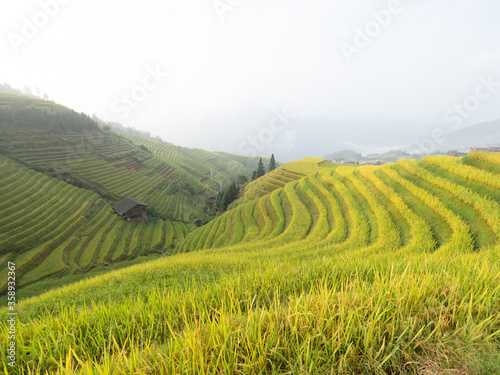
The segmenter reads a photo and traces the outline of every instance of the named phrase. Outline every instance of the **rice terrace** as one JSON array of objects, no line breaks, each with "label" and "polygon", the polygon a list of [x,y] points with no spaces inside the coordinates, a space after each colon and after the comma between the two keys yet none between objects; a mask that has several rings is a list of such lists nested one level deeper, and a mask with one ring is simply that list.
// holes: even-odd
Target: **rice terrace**
[{"label": "rice terrace", "polygon": [[145,0],[141,2],[107,1],[32,0],[0,2],[0,78],[0,374],[11,375],[500,375],[500,38],[500,2],[492,0],[415,1]]},{"label": "rice terrace", "polygon": [[[471,152],[467,157],[433,156],[377,166],[338,165],[316,157],[287,163],[245,185],[226,211],[201,224],[194,220],[203,216],[204,201],[237,174],[248,173],[258,165],[255,159],[181,148],[154,140],[115,132],[65,108],[37,99],[1,94],[1,238],[2,273],[8,274],[8,264],[14,264],[18,294],[16,337],[18,367],[8,368],[9,321],[1,321],[2,368],[7,374],[216,373],[432,373],[447,369],[492,374],[499,370],[500,302],[500,152]],[[125,220],[122,214],[137,205],[147,220]],[[4,307],[10,290],[7,279],[1,279]],[[123,196],[137,197],[121,203],[122,213],[112,206]]]}]

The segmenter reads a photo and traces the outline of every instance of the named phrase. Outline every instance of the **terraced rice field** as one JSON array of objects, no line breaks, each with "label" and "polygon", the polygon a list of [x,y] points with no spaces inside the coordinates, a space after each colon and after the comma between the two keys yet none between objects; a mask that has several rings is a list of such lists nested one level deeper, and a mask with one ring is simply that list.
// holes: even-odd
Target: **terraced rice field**
[{"label": "terraced rice field", "polygon": [[[406,160],[380,167],[340,167],[336,169],[320,169],[304,178],[296,172],[293,179],[286,165],[256,181],[248,187],[238,208],[197,230],[178,246],[177,251],[187,251],[239,244],[248,244],[266,246],[299,242],[353,249],[351,238],[355,238],[356,244],[354,248],[366,248],[368,252],[379,249],[394,250],[417,247],[422,251],[434,251],[441,248],[456,251],[471,251],[496,244],[500,234],[500,177],[490,172],[495,166],[486,161],[492,158],[486,154],[474,154],[472,159],[484,164],[482,169],[462,165],[459,159],[448,157],[426,157],[424,161]],[[333,228],[344,228],[341,236],[331,239]],[[283,179],[278,182],[278,177],[288,176],[288,183]],[[262,198],[250,200],[254,195]]]},{"label": "terraced rice field", "polygon": [[319,158],[306,158],[299,162],[291,162],[279,167],[273,171],[256,180],[251,182],[246,186],[241,198],[236,202],[248,202],[266,195],[278,188],[285,186],[289,182],[303,178],[308,174],[321,169],[320,164],[324,162],[324,160]]},{"label": "terraced rice field", "polygon": [[[52,145],[38,148],[57,136],[42,130],[36,137],[38,142],[35,148],[21,145],[12,149],[8,155],[42,171],[47,171],[60,178],[71,176],[85,182],[94,190],[109,199],[118,200],[125,196],[131,196],[145,201],[156,208],[157,212],[164,218],[181,221],[186,218],[182,210],[171,211],[171,205],[184,198],[194,196],[196,192],[204,191],[205,187],[200,181],[205,175],[196,171],[196,177],[158,158],[149,153],[139,149],[131,143],[120,137],[111,133],[105,133],[98,130],[85,134],[86,138],[81,135],[62,133],[61,137],[71,146],[60,147]],[[187,199],[186,203],[195,206],[195,216],[185,219],[189,220],[202,215],[202,207],[200,202],[192,202]],[[16,139],[29,139],[29,136],[20,132],[8,139],[12,144],[16,144]],[[169,194],[176,186],[189,186],[191,193],[183,188],[177,188],[176,194]]]},{"label": "terraced rice field", "polygon": [[[168,250],[188,233],[196,219],[206,217],[205,198],[213,195],[232,177],[231,172],[249,172],[240,162],[230,161],[229,157],[202,151],[192,151],[164,143],[131,136],[120,135],[100,126],[87,116],[50,102],[21,96],[0,93],[0,259],[15,260],[19,265],[20,287],[50,277],[59,277],[85,272],[96,267],[131,259],[146,252]],[[146,224],[125,223],[114,214],[110,207],[125,196],[137,198],[147,203],[150,210],[150,222]],[[212,156],[210,168],[194,158]],[[225,167],[224,174],[215,169],[215,165],[224,166],[223,160],[230,162],[230,168]],[[6,280],[0,279],[0,295],[4,292]],[[3,261],[0,271],[7,267]]]},{"label": "terraced rice field", "polygon": [[[183,222],[174,229],[171,222],[158,219],[145,223],[129,223],[118,217],[111,208],[110,204],[92,192],[78,188],[25,167],[6,157],[0,155],[0,209],[2,213],[0,220],[0,256],[17,264],[18,286],[30,284],[50,276],[60,276],[87,271],[94,267],[132,258],[152,250],[170,250],[176,240],[184,237]],[[0,291],[5,291],[7,279],[1,278]],[[0,272],[5,271],[7,264],[3,261]]]},{"label": "terraced rice field", "polygon": [[[247,175],[251,172],[240,163],[214,153],[185,149],[165,143],[127,135],[120,135],[100,127],[89,118],[50,102],[13,95],[0,94],[0,149],[1,153],[35,170],[98,193],[102,198],[115,202],[126,196],[134,197],[146,202],[164,219],[187,222],[204,217],[205,199],[217,193],[221,184],[225,185],[239,174]],[[224,170],[218,171],[218,166]]]},{"label": "terraced rice field", "polygon": [[257,166],[259,158],[255,157],[240,157],[231,154],[210,152],[200,149],[193,149],[185,148],[140,137],[126,134],[121,134],[127,139],[131,141],[138,146],[143,146],[150,150],[157,158],[169,164],[175,166],[176,170],[186,178],[193,175],[197,181],[189,180],[189,182],[199,190],[206,190],[205,197],[213,195],[220,190],[220,185],[227,186],[231,180],[238,176],[248,176]]},{"label": "terraced rice field", "polygon": [[[466,158],[428,157],[421,161],[403,161],[378,167],[353,167],[321,168],[312,159],[302,161],[303,171],[300,178],[301,161],[293,164],[297,176],[282,184],[270,179],[261,181],[259,197],[242,203],[189,235],[176,247],[177,255],[98,277],[23,302],[18,306],[24,320],[18,327],[20,368],[11,373],[69,374],[156,373],[219,374],[424,374],[445,373],[498,374],[500,370],[500,202],[500,157],[493,154],[475,153]],[[5,354],[7,326],[0,322],[0,353]]]}]

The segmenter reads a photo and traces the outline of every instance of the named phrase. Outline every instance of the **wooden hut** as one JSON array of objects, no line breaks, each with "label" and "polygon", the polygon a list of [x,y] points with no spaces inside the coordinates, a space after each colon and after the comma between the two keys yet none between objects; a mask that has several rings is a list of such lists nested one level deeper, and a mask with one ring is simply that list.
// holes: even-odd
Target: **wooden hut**
[{"label": "wooden hut", "polygon": [[113,210],[124,219],[128,221],[135,221],[142,222],[147,221],[147,217],[146,210],[147,204],[135,198],[126,197],[113,206]]}]

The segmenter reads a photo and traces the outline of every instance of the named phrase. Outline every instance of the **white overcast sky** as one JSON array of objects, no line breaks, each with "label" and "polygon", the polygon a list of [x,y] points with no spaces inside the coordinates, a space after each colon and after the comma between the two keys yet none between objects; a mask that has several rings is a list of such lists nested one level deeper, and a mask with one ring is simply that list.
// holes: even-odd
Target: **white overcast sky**
[{"label": "white overcast sky", "polygon": [[[205,119],[240,112],[246,114],[254,108],[286,107],[297,116],[335,119],[386,117],[439,125],[446,111],[475,93],[479,77],[491,77],[500,83],[500,1],[493,0],[401,0],[398,11],[384,27],[370,39],[370,44],[348,62],[340,47],[341,43],[353,44],[357,28],[364,29],[375,22],[373,12],[385,12],[395,0],[219,0],[144,0],[140,1],[96,0],[5,0],[0,3],[0,80],[15,87],[38,86],[57,102],[83,112],[151,131],[174,143],[197,147],[193,133],[197,127],[206,126]],[[467,121],[473,123],[500,118],[500,86],[488,100],[483,100]],[[124,97],[133,93],[140,103],[126,104]],[[214,6],[225,5],[228,10],[220,17]],[[159,69],[161,73],[156,79],[149,71]]]}]

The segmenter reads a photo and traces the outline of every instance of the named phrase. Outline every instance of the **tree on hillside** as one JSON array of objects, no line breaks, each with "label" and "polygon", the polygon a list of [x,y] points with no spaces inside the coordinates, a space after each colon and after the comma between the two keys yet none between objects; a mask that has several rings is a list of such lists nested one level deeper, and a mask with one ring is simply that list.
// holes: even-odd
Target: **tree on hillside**
[{"label": "tree on hillside", "polygon": [[243,185],[248,182],[248,177],[244,175],[241,175],[237,177],[237,180],[239,185]]},{"label": "tree on hillside", "polygon": [[270,172],[274,170],[275,168],[276,170],[276,164],[274,154],[272,154],[271,157],[268,169],[268,172]]},{"label": "tree on hillside", "polygon": [[238,189],[236,186],[235,182],[232,182],[229,186],[224,196],[224,209],[228,210],[227,209],[232,202],[237,199],[238,195]]},{"label": "tree on hillside", "polygon": [[217,196],[214,207],[216,211],[222,212],[223,210],[223,206],[224,194],[222,193],[225,193],[221,190]]},{"label": "tree on hillside", "polygon": [[266,173],[266,171],[263,163],[262,158],[260,158],[256,172],[256,178],[259,178],[265,175]]},{"label": "tree on hillside", "polygon": [[34,95],[32,90],[28,85],[24,85],[23,90],[23,91],[25,95],[33,97]]},{"label": "tree on hillside", "polygon": [[216,210],[220,212],[226,211],[230,204],[238,198],[239,192],[239,187],[233,181],[227,188],[221,191],[217,197],[215,205]]}]

